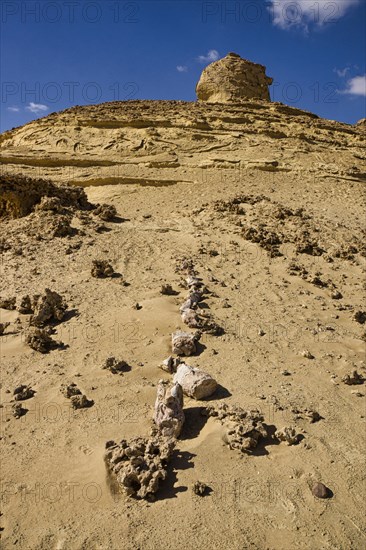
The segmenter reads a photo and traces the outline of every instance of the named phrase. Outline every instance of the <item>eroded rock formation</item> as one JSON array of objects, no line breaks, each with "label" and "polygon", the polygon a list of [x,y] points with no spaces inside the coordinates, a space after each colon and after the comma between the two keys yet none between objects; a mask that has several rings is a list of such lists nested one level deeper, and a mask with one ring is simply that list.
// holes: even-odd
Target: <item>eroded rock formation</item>
[{"label": "eroded rock formation", "polygon": [[266,68],[263,65],[257,64],[242,58],[238,54],[230,53],[225,57],[212,63],[205,68],[196,87],[196,91],[198,100],[214,103],[234,103],[244,99],[261,99],[270,101],[270,97],[268,86],[272,84],[273,79],[265,75]]}]

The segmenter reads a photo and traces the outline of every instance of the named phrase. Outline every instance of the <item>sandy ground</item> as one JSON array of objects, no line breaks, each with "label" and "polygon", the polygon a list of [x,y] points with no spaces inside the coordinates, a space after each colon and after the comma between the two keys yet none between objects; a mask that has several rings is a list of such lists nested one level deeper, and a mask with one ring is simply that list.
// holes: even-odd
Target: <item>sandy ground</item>
[{"label": "sandy ground", "polygon": [[[43,355],[25,344],[23,327],[28,316],[0,308],[1,322],[11,322],[1,339],[2,498],[0,523],[2,548],[86,550],[226,549],[230,550],[261,549],[358,550],[365,547],[365,385],[346,385],[341,378],[355,370],[365,377],[365,326],[353,319],[356,312],[364,309],[365,288],[362,231],[364,208],[364,182],[362,178],[362,135],[347,126],[320,120],[319,125],[335,126],[328,142],[305,140],[316,131],[302,122],[304,138],[282,139],[243,131],[238,146],[226,141],[220,152],[201,152],[202,140],[210,141],[210,129],[197,142],[195,154],[175,148],[180,167],[139,166],[137,174],[161,184],[117,182],[113,185],[84,185],[90,202],[114,204],[121,219],[116,222],[103,222],[105,231],[75,216],[73,224],[77,231],[74,236],[36,239],[30,229],[32,216],[1,222],[1,234],[12,246],[1,254],[1,297],[40,293],[47,287],[66,298],[69,315],[55,327],[54,337],[66,345]],[[149,434],[158,379],[171,377],[158,366],[170,353],[171,332],[183,326],[178,309],[186,295],[181,272],[176,268],[182,257],[191,258],[210,293],[204,303],[225,332],[222,336],[202,335],[200,351],[188,361],[214,375],[221,387],[209,402],[224,402],[261,410],[270,433],[289,425],[304,437],[292,447],[269,436],[251,455],[229,449],[223,440],[221,424],[200,414],[206,403],[185,397],[186,425],[155,502],[137,501],[117,492],[106,471],[103,456],[106,441]],[[61,384],[75,382],[95,405],[75,411],[60,391]],[[13,389],[21,384],[29,384],[37,393],[22,404],[29,411],[18,420],[12,414]],[[122,277],[98,279],[91,276],[92,259],[108,259]],[[119,376],[101,368],[104,360],[111,354],[128,362],[132,370]],[[263,236],[256,243],[248,239],[248,227],[280,237],[275,255]],[[300,252],[304,226],[322,249],[322,255]],[[330,499],[316,499],[310,490],[314,481],[321,481],[334,493]],[[201,498],[191,491],[197,479],[210,485],[210,494]],[[179,294],[167,297],[160,292],[162,283],[170,283]],[[40,168],[28,165],[17,171],[38,176]],[[344,133],[345,144],[332,144],[335,132]],[[272,169],[265,163],[274,159],[288,169]],[[313,424],[306,413],[316,410],[322,418]],[[233,206],[234,197],[241,197],[240,210]],[[224,163],[228,160],[239,162],[239,169]],[[33,145],[34,158],[43,157]],[[60,166],[54,179],[62,181]],[[87,178],[96,180],[90,167]]]}]

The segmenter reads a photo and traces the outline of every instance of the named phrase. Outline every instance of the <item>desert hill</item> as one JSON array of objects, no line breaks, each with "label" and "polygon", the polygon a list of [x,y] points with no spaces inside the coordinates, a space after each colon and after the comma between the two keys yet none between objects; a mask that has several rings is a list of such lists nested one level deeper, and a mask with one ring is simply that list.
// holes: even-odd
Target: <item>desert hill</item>
[{"label": "desert hill", "polygon": [[[2,548],[77,550],[158,550],[269,549],[341,550],[364,547],[365,520],[363,495],[365,443],[365,252],[364,209],[366,171],[364,124],[352,126],[318,118],[313,114],[249,95],[258,79],[261,95],[269,83],[262,67],[245,66],[229,53],[216,79],[226,89],[224,102],[132,101],[70,108],[2,134],[0,191],[1,269],[0,314],[2,457],[3,499],[0,520]],[[172,335],[179,329],[196,335],[195,351],[183,361],[212,375],[219,385],[206,400],[184,395],[185,423],[172,451],[149,441],[159,380],[172,381],[171,365]],[[142,478],[155,471],[158,490],[145,496]],[[201,82],[210,99],[217,100],[210,75]],[[227,78],[227,68],[240,64],[235,79]],[[245,81],[255,71],[247,93]],[[231,92],[242,98],[233,102]]]}]

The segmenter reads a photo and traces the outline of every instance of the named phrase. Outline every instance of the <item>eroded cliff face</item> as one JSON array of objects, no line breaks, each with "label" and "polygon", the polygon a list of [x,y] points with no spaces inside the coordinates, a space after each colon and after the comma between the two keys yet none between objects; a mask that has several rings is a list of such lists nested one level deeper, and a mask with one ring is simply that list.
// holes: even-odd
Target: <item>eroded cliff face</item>
[{"label": "eroded cliff face", "polygon": [[353,126],[319,118],[314,114],[275,102],[247,99],[237,103],[222,104],[201,102],[161,101],[128,101],[76,107],[34,121],[24,126],[2,134],[0,162],[3,174],[18,174],[33,178],[49,179],[57,183],[69,183],[79,186],[124,184],[150,186],[170,186],[180,183],[198,183],[212,170],[229,171],[242,174],[246,170],[257,169],[306,175],[328,176],[364,181],[363,154],[365,139],[362,124]]},{"label": "eroded cliff face", "polygon": [[266,69],[263,65],[257,64],[242,58],[237,54],[233,53],[229,53],[226,57],[210,64],[204,70],[196,87],[196,91],[198,100],[214,103],[234,103],[246,99],[261,99],[270,101],[270,96],[268,87],[274,80],[266,75]]}]

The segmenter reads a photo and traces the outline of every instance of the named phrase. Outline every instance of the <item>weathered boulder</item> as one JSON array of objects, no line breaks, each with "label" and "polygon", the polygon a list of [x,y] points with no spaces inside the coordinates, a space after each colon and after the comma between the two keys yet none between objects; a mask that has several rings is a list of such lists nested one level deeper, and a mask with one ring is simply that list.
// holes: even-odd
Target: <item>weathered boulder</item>
[{"label": "weathered boulder", "polygon": [[175,445],[175,439],[155,435],[150,438],[136,437],[129,441],[121,440],[118,444],[114,441],[107,441],[106,446],[105,461],[109,470],[116,478],[118,484],[124,491],[127,495],[142,499],[149,499],[156,493],[159,487],[159,482],[167,478],[167,466],[172,456]]},{"label": "weathered boulder", "polygon": [[213,103],[226,103],[237,102],[244,99],[260,99],[270,101],[270,96],[268,86],[272,84],[273,79],[265,75],[266,68],[263,65],[257,64],[242,58],[238,54],[230,53],[225,57],[212,63],[205,68],[196,87],[196,91],[198,100]]},{"label": "weathered boulder", "polygon": [[203,399],[212,395],[215,391],[217,387],[217,382],[211,375],[197,368],[192,367],[184,363],[182,363],[178,368],[173,380],[176,383],[180,384],[185,394],[195,399]]}]

